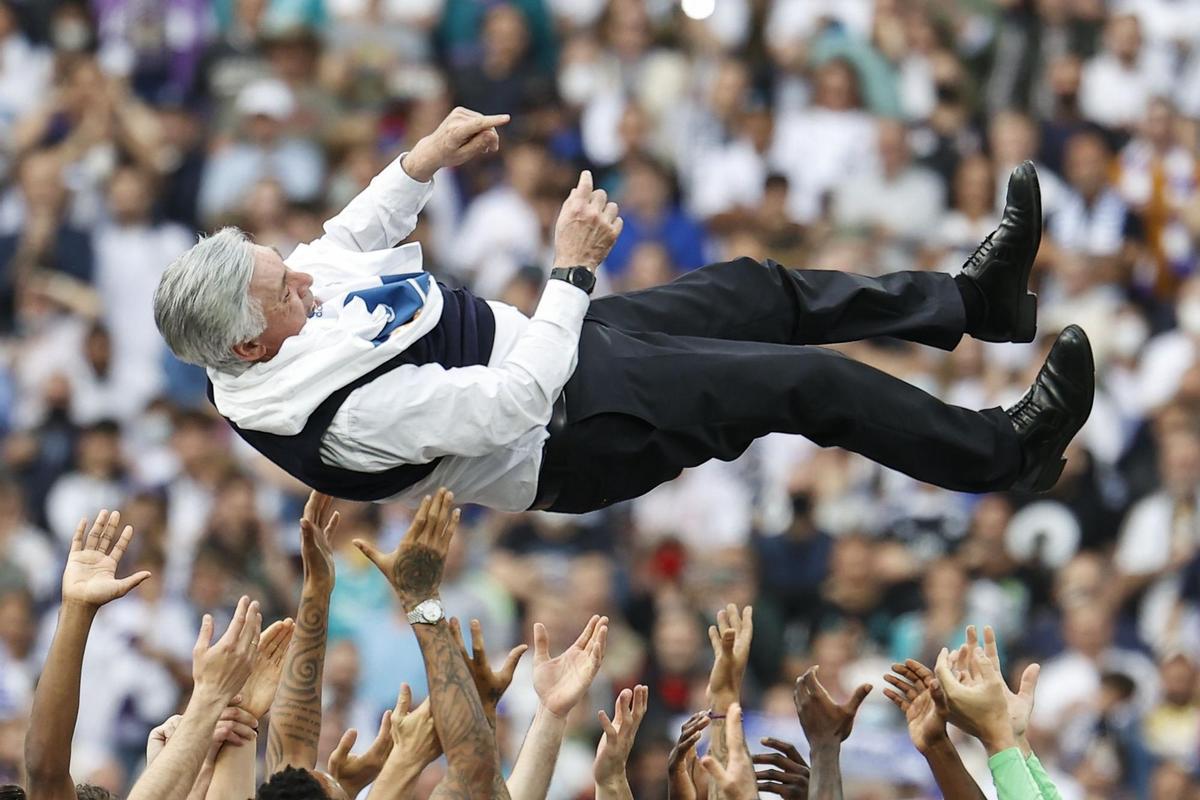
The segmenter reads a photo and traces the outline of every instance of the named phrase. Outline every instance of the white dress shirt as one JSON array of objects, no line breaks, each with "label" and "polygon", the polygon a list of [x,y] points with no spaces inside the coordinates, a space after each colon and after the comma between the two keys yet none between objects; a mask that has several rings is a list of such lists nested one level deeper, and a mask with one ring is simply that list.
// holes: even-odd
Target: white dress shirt
[{"label": "white dress shirt", "polygon": [[[388,501],[415,501],[443,484],[455,491],[457,502],[482,504],[505,511],[525,510],[533,503],[552,406],[575,368],[579,336],[590,297],[564,281],[550,280],[532,320],[507,304],[489,302],[495,317],[496,332],[491,357],[486,365],[447,369],[436,363],[399,366],[352,392],[336,414],[322,441],[321,454],[326,464],[363,472],[379,472],[403,464],[419,464],[443,457],[428,477]],[[339,214],[325,224],[325,236],[286,259],[289,268],[313,272],[316,287],[322,283],[321,271],[335,249],[345,253],[340,269],[366,260],[366,255],[412,259],[414,253],[392,248],[412,232],[418,213],[432,190],[432,183],[419,183],[403,172],[398,158]]]}]

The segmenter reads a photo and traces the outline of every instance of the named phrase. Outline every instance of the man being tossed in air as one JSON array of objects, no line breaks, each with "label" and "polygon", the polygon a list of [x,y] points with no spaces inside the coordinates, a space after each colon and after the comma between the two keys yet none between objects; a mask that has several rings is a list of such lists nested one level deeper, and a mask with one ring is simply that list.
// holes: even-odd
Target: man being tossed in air
[{"label": "man being tossed in air", "polygon": [[775,431],[803,434],[822,446],[841,446],[924,481],[955,490],[1048,489],[1061,473],[1063,451],[1089,415],[1095,384],[1091,350],[1083,331],[1072,325],[1061,334],[1029,394],[1012,408],[977,411],[954,407],[892,376],[816,345],[889,336],[951,350],[965,333],[989,341],[1032,341],[1037,299],[1026,290],[1043,223],[1036,174],[1029,163],[1013,172],[1003,221],[955,276],[903,271],[875,278],[844,272],[796,270],[746,259],[703,267],[659,288],[590,300],[595,274],[622,229],[618,209],[584,172],[562,208],[555,229],[554,268],[534,316],[441,284],[423,270],[419,243],[396,246],[411,233],[438,170],[496,150],[507,115],[486,117],[461,108],[392,164],[325,227],[325,235],[285,258],[229,227],[201,241],[166,269],[154,298],[157,325],[176,356],[207,368],[214,405],[248,443],[302,482],[322,492],[353,500],[416,500],[445,484],[463,501],[515,512],[531,508],[581,513],[633,498],[711,458],[734,459],[756,438]]}]

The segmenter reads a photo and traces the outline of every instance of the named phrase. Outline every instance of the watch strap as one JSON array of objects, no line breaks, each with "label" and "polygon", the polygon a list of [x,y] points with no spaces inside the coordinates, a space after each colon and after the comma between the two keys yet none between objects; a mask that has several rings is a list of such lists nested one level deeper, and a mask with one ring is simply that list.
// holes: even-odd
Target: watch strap
[{"label": "watch strap", "polygon": [[596,280],[595,275],[592,271],[582,266],[573,266],[571,267],[561,267],[553,268],[550,273],[550,278],[564,281],[584,291],[590,295],[594,288]]}]

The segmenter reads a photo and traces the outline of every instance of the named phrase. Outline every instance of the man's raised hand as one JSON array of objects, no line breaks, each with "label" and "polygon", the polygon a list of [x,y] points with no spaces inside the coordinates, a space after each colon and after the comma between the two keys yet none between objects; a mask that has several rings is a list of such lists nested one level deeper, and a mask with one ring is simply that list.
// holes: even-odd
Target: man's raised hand
[{"label": "man's raised hand", "polygon": [[794,690],[794,700],[799,719],[809,742],[814,748],[821,744],[840,744],[850,735],[858,709],[873,687],[869,684],[860,685],[849,701],[842,705],[836,704],[817,677],[817,666],[808,669],[796,682]]},{"label": "man's raised hand", "polygon": [[443,487],[433,496],[425,497],[397,550],[389,554],[381,553],[365,541],[356,539],[353,543],[389,580],[407,612],[425,600],[437,597],[443,573],[446,555],[461,515],[460,510],[453,508],[453,494]]},{"label": "man's raised hand", "polygon": [[599,742],[593,766],[594,779],[597,786],[608,786],[612,783],[626,781],[626,764],[634,743],[637,731],[647,711],[649,692],[645,685],[639,685],[632,689],[624,689],[616,699],[614,716],[611,720],[604,710],[599,711],[598,717],[604,733]]},{"label": "man's raised hand", "polygon": [[944,706],[935,701],[933,694],[932,673],[920,663],[910,659],[904,664],[897,663],[892,665],[892,674],[884,675],[884,680],[895,688],[884,688],[883,693],[905,716],[911,741],[921,753],[925,753],[936,744],[943,742],[947,738],[946,727],[948,714]]},{"label": "man's raised hand", "polygon": [[496,709],[500,699],[511,683],[519,660],[529,647],[524,644],[519,645],[510,651],[499,671],[492,672],[487,656],[480,621],[473,619],[470,623],[472,647],[469,652],[463,638],[458,618],[452,618],[449,624],[472,676],[486,715],[494,728],[496,723]]},{"label": "man's raised hand", "polygon": [[668,800],[696,800],[697,794],[693,774],[696,761],[696,748],[704,729],[711,723],[706,711],[695,713],[682,724],[680,734],[668,757]]},{"label": "man's raised hand", "polygon": [[534,657],[533,686],[544,708],[552,714],[561,718],[566,717],[587,692],[598,672],[604,656],[608,629],[608,617],[593,615],[575,642],[558,657],[550,658],[548,634],[544,625],[535,622],[534,631]]},{"label": "man's raised hand", "polygon": [[151,576],[149,572],[143,571],[119,580],[114,575],[133,535],[133,527],[127,526],[117,535],[120,522],[120,512],[101,511],[88,531],[86,520],[80,520],[73,537],[62,580],[62,599],[64,604],[76,604],[94,609],[123,596]]},{"label": "man's raised hand", "polygon": [[619,216],[619,209],[616,203],[608,201],[607,193],[602,189],[594,189],[591,172],[586,170],[581,173],[578,183],[562,206],[555,228],[555,244],[554,267],[583,266],[594,272],[608,254],[623,228],[623,221]]},{"label": "man's raised hand", "polygon": [[724,713],[730,704],[739,701],[742,681],[747,664],[753,635],[752,607],[746,606],[739,612],[735,605],[731,604],[717,613],[717,625],[709,627],[708,632],[714,655],[714,663],[710,676],[707,692],[710,709],[716,713]]},{"label": "man's raised hand", "polygon": [[1002,677],[980,648],[967,652],[953,668],[949,651],[944,648],[939,654],[935,670],[938,682],[945,697],[951,721],[970,731],[980,739],[990,756],[1017,744],[1009,714],[1006,697],[1007,689]]},{"label": "man's raised hand", "polygon": [[486,115],[458,106],[440,123],[437,129],[417,142],[406,156],[402,164],[406,173],[414,179],[423,182],[430,180],[439,168],[458,166],[478,156],[499,150],[500,140],[497,128],[507,124],[511,118],[508,114]]},{"label": "man's raised hand", "polygon": [[294,622],[289,618],[272,624],[262,633],[251,673],[240,693],[242,698],[239,705],[251,714],[256,720],[264,716],[270,708],[280,682],[284,659],[294,631]]},{"label": "man's raised hand", "polygon": [[332,592],[335,579],[335,574],[332,541],[340,521],[340,513],[332,510],[333,497],[313,491],[306,502],[301,521],[301,552],[303,563],[305,585],[327,592]]},{"label": "man's raised hand", "polygon": [[220,700],[226,706],[243,687],[253,668],[261,631],[262,618],[258,602],[243,596],[240,600],[228,629],[216,643],[212,644],[213,622],[211,615],[204,616],[193,652],[193,676],[196,694],[204,693],[208,698]]},{"label": "man's raised hand", "polygon": [[412,708],[412,698],[411,689],[407,683],[402,683],[397,702],[391,716],[391,735],[393,742],[393,753],[397,754],[419,766],[418,772],[442,755],[442,748],[436,732],[428,698],[415,709]]},{"label": "man's raised hand", "polygon": [[360,755],[350,753],[357,739],[358,732],[354,727],[347,730],[329,757],[328,761],[329,773],[336,780],[349,798],[356,798],[364,787],[373,782],[379,774],[393,749],[392,726],[392,710],[387,710],[382,716],[380,728],[376,739],[368,749]]},{"label": "man's raised hand", "polygon": [[759,792],[777,795],[785,800],[807,800],[811,769],[792,743],[768,737],[761,740],[762,744],[776,751],[772,753],[758,753],[753,755],[752,762],[757,766],[768,766],[772,769],[761,770],[756,773]]}]

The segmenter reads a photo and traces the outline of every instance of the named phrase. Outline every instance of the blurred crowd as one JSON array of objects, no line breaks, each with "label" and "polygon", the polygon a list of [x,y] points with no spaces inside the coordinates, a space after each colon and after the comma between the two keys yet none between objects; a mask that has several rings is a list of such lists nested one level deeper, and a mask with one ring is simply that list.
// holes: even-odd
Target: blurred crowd
[{"label": "blurred crowd", "polygon": [[[962,645],[967,624],[992,625],[1012,677],[1034,660],[1044,667],[1028,736],[1064,798],[1179,798],[1200,790],[1200,5],[1196,0],[495,0],[0,0],[0,783],[20,780],[31,702],[58,619],[60,573],[79,519],[116,507],[139,532],[125,562],[155,575],[132,596],[99,612],[82,668],[84,702],[71,759],[74,778],[124,792],[142,771],[147,734],[186,702],[195,632],[204,613],[223,631],[244,594],[272,621],[294,613],[304,577],[296,525],[307,491],[238,442],[206,403],[203,373],[170,358],[153,324],[151,297],[162,270],[203,232],[234,223],[286,255],[456,105],[513,116],[497,156],[440,175],[415,235],[437,277],[532,312],[549,267],[554,216],[584,166],[621,206],[626,226],[601,274],[601,292],[647,288],[706,263],[745,255],[795,266],[873,272],[956,269],[997,222],[1008,171],[1027,158],[1038,164],[1047,222],[1036,270],[1041,340],[1028,346],[964,341],[950,354],[886,340],[839,348],[956,403],[976,409],[1017,400],[1062,325],[1081,323],[1097,351],[1097,402],[1057,488],[1047,496],[968,496],[932,489],[852,455],[781,435],[761,440],[737,463],[710,463],[632,503],[583,517],[465,511],[441,587],[448,614],[481,621],[496,662],[542,622],[558,646],[574,640],[593,613],[608,616],[608,649],[589,702],[570,720],[550,798],[587,797],[599,724],[593,715],[624,688],[645,684],[649,708],[628,762],[635,797],[660,798],[679,720],[703,707],[711,657],[704,629],[725,602],[756,609],[743,704],[748,735],[794,726],[792,682],[813,663],[838,702],[909,657],[931,665],[942,647]],[[418,703],[428,693],[421,653],[388,583],[349,542],[354,537],[390,550],[409,524],[410,509],[339,503],[320,763],[349,726],[372,732],[404,680]],[[842,762],[848,798],[933,797],[936,790],[894,707],[877,691],[865,700]],[[497,710],[501,762],[511,765],[539,703],[525,662]],[[984,750],[962,746],[968,770],[987,774]]]}]

